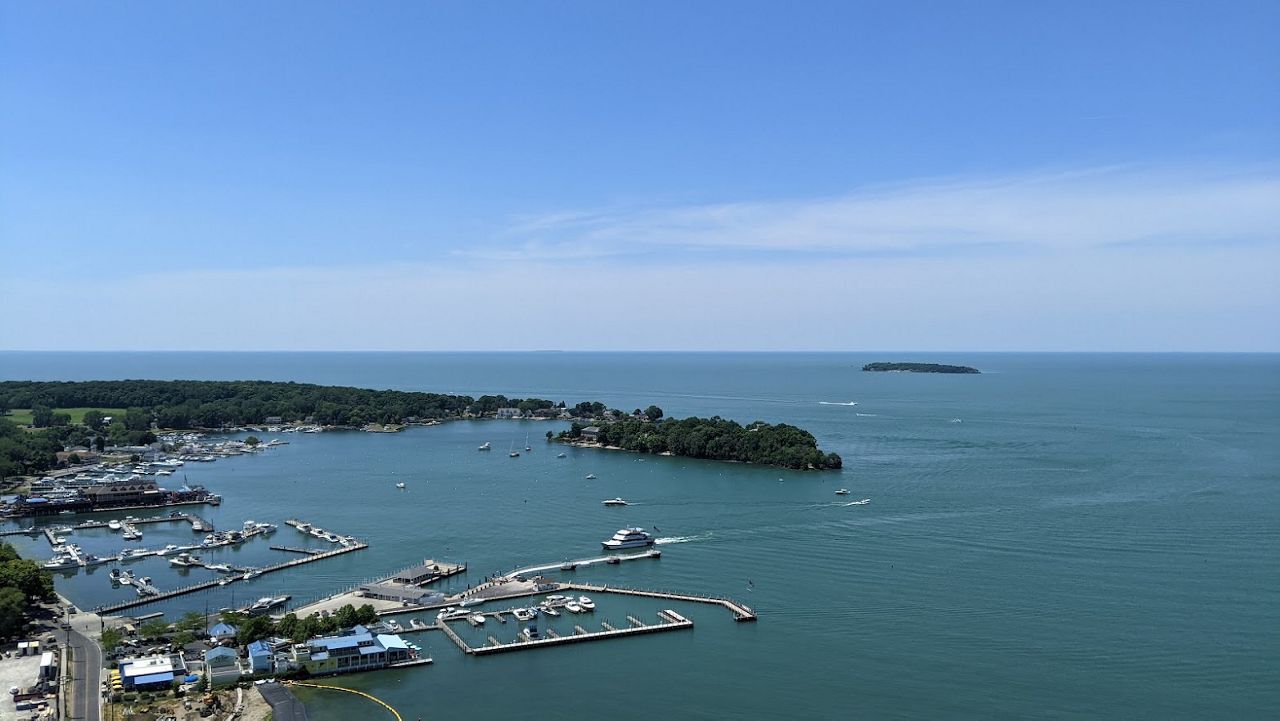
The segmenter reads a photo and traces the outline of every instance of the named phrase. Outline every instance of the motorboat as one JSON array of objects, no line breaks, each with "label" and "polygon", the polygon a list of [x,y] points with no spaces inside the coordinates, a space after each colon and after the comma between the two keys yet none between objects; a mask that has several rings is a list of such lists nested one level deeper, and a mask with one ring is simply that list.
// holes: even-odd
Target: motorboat
[{"label": "motorboat", "polygon": [[586,475],[586,479],[589,480],[593,480],[598,478],[594,473],[590,473]]},{"label": "motorboat", "polygon": [[212,564],[204,566],[208,570],[223,573],[231,573],[231,567],[225,564]]},{"label": "motorboat", "polygon": [[469,616],[468,621],[474,626],[479,626],[484,624],[486,620],[485,615],[478,613]]},{"label": "motorboat", "polygon": [[624,528],[617,531],[612,538],[602,542],[602,546],[608,550],[617,550],[629,548],[652,546],[655,542],[653,536],[641,528]]},{"label": "motorboat", "polygon": [[553,617],[557,617],[561,614],[553,606],[543,604],[540,608],[541,612]]},{"label": "motorboat", "polygon": [[200,558],[185,552],[183,552],[168,560],[171,565],[182,567],[188,567],[200,564]]},{"label": "motorboat", "polygon": [[470,597],[462,600],[459,604],[460,607],[466,608],[483,604],[486,599],[478,597]]},{"label": "motorboat", "polygon": [[255,569],[251,569],[243,574],[242,580],[247,581],[257,577],[261,575],[261,571]]},{"label": "motorboat", "polygon": [[576,570],[577,566],[577,562],[571,562],[567,561],[561,565],[560,568],[561,571],[572,571]]},{"label": "motorboat", "polygon": [[580,596],[578,599],[578,605],[586,611],[594,611],[595,605],[592,599],[586,596]]},{"label": "motorboat", "polygon": [[181,548],[175,544],[167,544],[164,548],[156,552],[157,555],[163,556],[168,554],[179,550]]},{"label": "motorboat", "polygon": [[557,458],[564,458],[566,457],[566,453],[562,452],[560,452],[559,454],[558,452]]},{"label": "motorboat", "polygon": [[515,608],[511,612],[518,621],[527,621],[535,619],[536,614],[533,610],[526,608]]},{"label": "motorboat", "polygon": [[608,506],[626,506],[630,504],[620,497],[614,497],[616,498],[603,500],[601,505]]},{"label": "motorboat", "polygon": [[557,603],[564,602],[570,600],[568,597],[562,595],[556,594],[546,596],[546,603]]},{"label": "motorboat", "polygon": [[487,441],[477,448],[478,451],[491,451],[491,443]]},{"label": "motorboat", "polygon": [[394,486],[398,489],[405,489],[407,485],[403,482],[397,482]]},{"label": "motorboat", "polygon": [[521,630],[520,635],[527,641],[541,640],[541,635],[536,626],[529,626]]},{"label": "motorboat", "polygon": [[287,596],[281,596],[279,597],[264,597],[260,598],[247,609],[251,612],[261,612],[284,604],[289,600]]},{"label": "motorboat", "polygon": [[867,505],[871,502],[871,498],[866,498],[861,500],[852,502],[848,505]]},{"label": "motorboat", "polygon": [[835,495],[844,496],[850,495],[850,489],[842,488],[835,491]]},{"label": "motorboat", "polygon": [[564,608],[570,612],[576,614],[583,613],[583,609],[576,601],[570,600],[565,604]]},{"label": "motorboat", "polygon": [[120,521],[112,519],[108,523],[108,528],[113,531],[117,531],[121,530],[122,526]]},{"label": "motorboat", "polygon": [[610,556],[605,562],[609,565],[619,565],[621,562],[621,558],[614,556]]},{"label": "motorboat", "polygon": [[143,548],[124,549],[120,554],[119,557],[122,562],[137,560],[154,554],[147,549]]}]

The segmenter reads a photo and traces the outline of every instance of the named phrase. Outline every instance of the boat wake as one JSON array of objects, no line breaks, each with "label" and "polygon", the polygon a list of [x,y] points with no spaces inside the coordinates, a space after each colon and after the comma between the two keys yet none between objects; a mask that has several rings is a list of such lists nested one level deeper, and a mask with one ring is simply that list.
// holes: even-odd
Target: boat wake
[{"label": "boat wake", "polygon": [[856,506],[867,505],[871,502],[871,498],[866,498],[861,500],[838,504],[839,506],[844,507]]},{"label": "boat wake", "polygon": [[879,414],[865,413],[858,412],[858,413],[854,414],[859,417],[877,417],[878,415]]},{"label": "boat wake", "polygon": [[704,540],[708,540],[714,536],[710,533],[690,536],[681,536],[660,538],[656,539],[655,543],[661,545],[686,543]]},{"label": "boat wake", "polygon": [[836,402],[820,401],[817,403],[821,405],[844,406],[856,406],[857,402],[849,401],[851,402]]}]

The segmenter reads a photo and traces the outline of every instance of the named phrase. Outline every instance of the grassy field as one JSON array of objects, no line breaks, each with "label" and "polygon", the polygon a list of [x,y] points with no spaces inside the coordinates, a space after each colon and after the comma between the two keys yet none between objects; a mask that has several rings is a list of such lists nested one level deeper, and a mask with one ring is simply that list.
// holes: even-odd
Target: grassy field
[{"label": "grassy field", "polygon": [[[108,416],[118,416],[122,417],[125,413],[125,409],[113,408],[56,408],[54,412],[70,414],[73,424],[82,423],[85,413],[91,410],[97,410]],[[15,423],[21,425],[30,425],[33,420],[31,409],[11,409],[10,413],[5,417]]]}]

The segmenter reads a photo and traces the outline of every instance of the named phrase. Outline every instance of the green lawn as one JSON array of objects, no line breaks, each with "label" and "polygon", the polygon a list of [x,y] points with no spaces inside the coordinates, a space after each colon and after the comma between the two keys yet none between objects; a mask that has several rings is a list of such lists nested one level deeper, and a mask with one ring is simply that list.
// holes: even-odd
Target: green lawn
[{"label": "green lawn", "polygon": [[[59,408],[54,410],[59,413],[69,413],[73,424],[82,424],[85,413],[91,410],[98,410],[105,415],[123,417],[126,409],[112,408]],[[11,409],[10,413],[5,417],[15,423],[21,425],[30,425],[33,420],[31,409]]]}]

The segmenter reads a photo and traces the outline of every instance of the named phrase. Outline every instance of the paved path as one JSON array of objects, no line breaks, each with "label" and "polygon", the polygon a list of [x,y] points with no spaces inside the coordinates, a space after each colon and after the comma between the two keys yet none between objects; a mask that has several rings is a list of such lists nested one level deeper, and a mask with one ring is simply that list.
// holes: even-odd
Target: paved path
[{"label": "paved path", "polygon": [[100,707],[102,684],[102,661],[101,650],[96,642],[76,628],[63,631],[66,648],[70,649],[72,655],[69,670],[71,684],[69,714],[70,718],[85,721],[100,721]]}]

